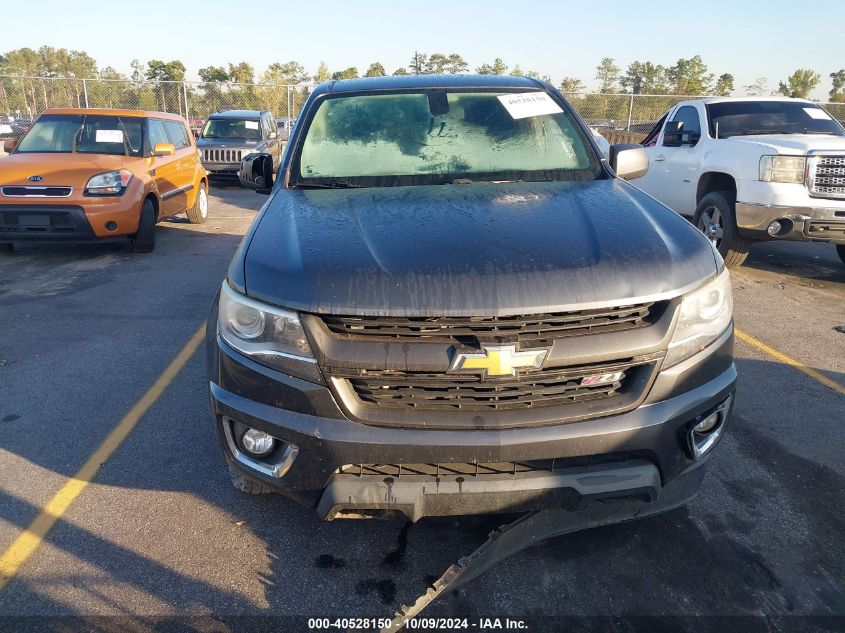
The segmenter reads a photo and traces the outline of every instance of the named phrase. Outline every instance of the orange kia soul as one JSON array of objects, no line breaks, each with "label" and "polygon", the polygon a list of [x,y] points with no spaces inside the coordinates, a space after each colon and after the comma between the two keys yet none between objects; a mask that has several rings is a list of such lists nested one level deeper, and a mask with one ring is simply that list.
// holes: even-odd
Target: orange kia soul
[{"label": "orange kia soul", "polygon": [[152,252],[155,242],[155,225],[159,220],[185,212],[191,223],[204,223],[208,214],[207,174],[202,166],[194,140],[183,117],[167,113],[108,109],[51,109],[44,112],[17,145],[7,140],[5,148],[11,155],[0,159],[0,244],[12,245],[16,242],[52,240],[79,242],[128,236],[132,251]]}]

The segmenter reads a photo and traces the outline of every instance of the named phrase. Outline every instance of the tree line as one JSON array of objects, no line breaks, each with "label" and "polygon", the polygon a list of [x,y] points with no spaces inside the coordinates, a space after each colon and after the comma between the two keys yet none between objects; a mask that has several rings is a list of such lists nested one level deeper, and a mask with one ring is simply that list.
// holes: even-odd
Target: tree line
[{"label": "tree line", "polygon": [[[308,94],[307,84],[334,79],[384,76],[389,73],[381,62],[373,61],[361,73],[356,65],[332,71],[324,61],[312,73],[296,60],[272,63],[259,74],[249,62],[230,63],[224,66],[207,66],[198,70],[201,85],[181,89],[152,82],[185,82],[187,68],[181,60],[133,60],[128,76],[109,66],[102,67],[86,52],[43,46],[39,49],[21,48],[0,54],[0,74],[22,78],[11,87],[0,81],[0,111],[36,111],[52,105],[85,105],[81,79],[104,79],[112,83],[93,82],[87,87],[89,102],[104,107],[134,107],[182,111],[187,100],[189,113],[203,116],[222,107],[263,107],[278,113],[296,112]],[[602,94],[616,93],[670,95],[730,95],[735,91],[734,76],[726,71],[717,75],[710,71],[700,56],[696,55],[668,65],[647,61],[633,61],[624,70],[610,57],[602,58],[596,68],[595,78]],[[525,76],[551,81],[550,77],[516,64],[511,67],[500,57],[474,68],[458,53],[428,53],[415,51],[406,65],[393,70],[392,75],[476,72],[480,74]],[[775,90],[770,89],[765,77],[743,87],[743,93],[750,95],[782,94],[806,98],[821,82],[821,73],[802,67],[781,81]],[[832,87],[829,94],[831,101],[845,103],[845,68],[830,73]],[[564,76],[559,85],[562,91],[573,95],[588,91],[583,80]],[[25,82],[24,77],[56,78],[49,90],[36,82]],[[289,91],[286,84],[298,87]]]}]

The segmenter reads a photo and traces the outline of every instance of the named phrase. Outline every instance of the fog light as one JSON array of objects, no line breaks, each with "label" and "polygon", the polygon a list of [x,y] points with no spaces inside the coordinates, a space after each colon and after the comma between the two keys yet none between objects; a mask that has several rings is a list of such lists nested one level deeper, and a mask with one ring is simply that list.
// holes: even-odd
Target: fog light
[{"label": "fog light", "polygon": [[782,227],[781,223],[777,220],[771,222],[768,227],[767,231],[769,235],[774,236],[778,235],[781,231]]},{"label": "fog light", "polygon": [[731,395],[714,409],[695,422],[687,431],[687,446],[690,456],[695,460],[700,459],[714,447],[721,436],[723,432],[733,396]]},{"label": "fog light", "polygon": [[273,450],[275,443],[274,438],[268,434],[257,429],[249,428],[241,438],[241,444],[244,450],[248,453],[255,456],[261,456],[266,455]]},{"label": "fog light", "polygon": [[704,434],[710,431],[719,423],[720,417],[720,411],[714,411],[714,412],[705,417],[703,420],[693,427],[693,431],[700,434]]}]

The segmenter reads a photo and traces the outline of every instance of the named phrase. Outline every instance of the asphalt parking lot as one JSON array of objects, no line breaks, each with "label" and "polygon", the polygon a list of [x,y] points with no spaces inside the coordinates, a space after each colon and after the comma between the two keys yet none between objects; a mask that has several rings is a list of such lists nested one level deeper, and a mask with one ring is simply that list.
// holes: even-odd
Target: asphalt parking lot
[{"label": "asphalt parking lot", "polygon": [[[170,381],[158,382],[161,393],[79,496],[64,509],[47,508],[57,521],[43,542],[28,545],[20,536],[135,405],[202,325],[233,252],[265,197],[237,188],[212,188],[210,221],[201,227],[178,221],[161,224],[155,253],[134,256],[122,245],[24,247],[0,257],[0,550],[32,551],[0,593],[0,630],[38,623],[45,616],[196,617],[181,624],[197,630],[228,630],[215,619],[274,617],[280,631],[301,629],[307,617],[390,617],[400,604],[412,601],[448,566],[480,545],[503,518],[427,519],[409,526],[400,520],[321,521],[314,512],[277,497],[246,498],[231,487],[209,423],[203,351],[194,353]],[[573,616],[772,616],[774,621],[742,620],[746,630],[836,629],[845,626],[845,357],[845,270],[830,245],[770,244],[756,245],[745,267],[733,274],[739,380],[735,414],[699,497],[688,507],[642,521],[563,536],[526,550],[430,606],[426,615],[485,617],[543,616],[550,622]],[[145,630],[143,621],[90,620],[91,628]],[[717,629],[741,628],[739,619]]]}]

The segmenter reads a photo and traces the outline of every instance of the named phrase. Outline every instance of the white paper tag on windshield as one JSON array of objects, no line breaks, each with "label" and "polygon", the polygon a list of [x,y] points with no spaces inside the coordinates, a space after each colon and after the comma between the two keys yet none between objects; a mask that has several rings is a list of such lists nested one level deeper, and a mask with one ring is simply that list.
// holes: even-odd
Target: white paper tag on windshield
[{"label": "white paper tag on windshield", "polygon": [[0,124],[0,134],[12,134],[13,130],[11,126],[6,124]]},{"label": "white paper tag on windshield", "polygon": [[124,139],[122,130],[97,130],[95,136],[95,142],[100,143],[118,143],[122,144]]},{"label": "white paper tag on windshield", "polygon": [[499,96],[498,98],[513,119],[518,119],[560,113],[562,112],[561,107],[555,102],[551,98],[546,92],[528,92],[530,93],[511,94]]},{"label": "white paper tag on windshield", "polygon": [[812,118],[819,120],[831,120],[831,117],[823,109],[819,108],[814,108],[806,107],[802,109]]},{"label": "white paper tag on windshield", "polygon": [[250,129],[257,130],[259,127],[259,123],[256,121],[245,121],[245,127],[246,129]]}]

